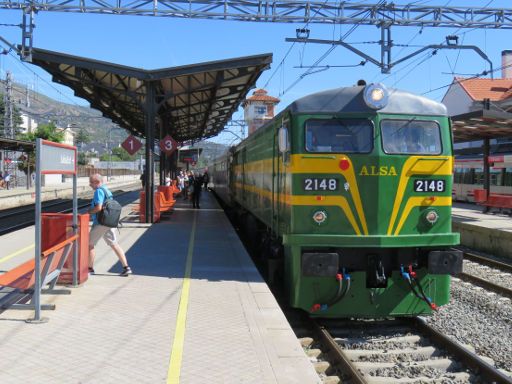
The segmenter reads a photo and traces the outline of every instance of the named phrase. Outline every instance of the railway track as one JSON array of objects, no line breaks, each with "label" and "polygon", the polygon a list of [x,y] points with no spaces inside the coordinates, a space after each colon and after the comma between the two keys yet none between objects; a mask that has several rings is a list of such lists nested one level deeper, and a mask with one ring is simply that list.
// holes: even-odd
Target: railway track
[{"label": "railway track", "polygon": [[[35,214],[34,205],[30,205],[0,212],[0,236],[29,226],[34,225]],[[71,200],[59,200],[42,203],[42,212],[52,212],[67,213],[72,212],[72,204]],[[84,209],[90,205],[90,198],[78,198],[78,210]],[[132,190],[122,191],[114,191],[114,197],[118,198],[134,191]],[[135,184],[139,189],[139,183]]]},{"label": "railway track", "polygon": [[482,256],[474,254],[468,252],[464,252],[464,264],[463,273],[459,274],[457,277],[464,281],[480,287],[484,289],[512,299],[512,265],[504,263]]},{"label": "railway track", "polygon": [[[333,320],[318,322],[312,320],[309,326],[314,337],[302,339],[302,343],[310,357],[320,360],[316,363],[317,372],[321,374],[324,383],[374,383],[379,384],[390,383],[512,383],[512,378],[497,369],[490,363],[431,327],[421,318],[378,321],[339,321]],[[339,376],[337,381],[333,376]]]}]

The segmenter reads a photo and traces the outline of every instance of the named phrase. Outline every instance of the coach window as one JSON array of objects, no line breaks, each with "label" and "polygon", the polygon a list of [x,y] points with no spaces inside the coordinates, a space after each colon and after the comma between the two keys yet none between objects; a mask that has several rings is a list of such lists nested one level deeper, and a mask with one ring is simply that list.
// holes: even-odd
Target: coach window
[{"label": "coach window", "polygon": [[392,154],[407,154],[430,155],[441,155],[442,149],[440,131],[439,125],[434,121],[420,121],[413,119],[408,120],[383,120],[381,123],[381,131],[383,148],[385,153]]},{"label": "coach window", "polygon": [[363,119],[311,119],[306,121],[305,126],[305,147],[307,152],[330,153],[368,153],[372,151],[373,147],[373,125],[369,120]]}]

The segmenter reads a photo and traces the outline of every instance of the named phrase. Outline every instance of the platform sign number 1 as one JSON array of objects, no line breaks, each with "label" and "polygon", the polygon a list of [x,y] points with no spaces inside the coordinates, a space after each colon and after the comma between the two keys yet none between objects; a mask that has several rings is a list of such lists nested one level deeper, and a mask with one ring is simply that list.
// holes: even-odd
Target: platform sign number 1
[{"label": "platform sign number 1", "polygon": [[142,146],[142,143],[136,138],[132,135],[131,135],[120,145],[131,155],[135,154]]},{"label": "platform sign number 1", "polygon": [[177,148],[178,144],[170,135],[166,135],[160,142],[160,147],[161,151],[166,153],[168,155],[172,154]]}]

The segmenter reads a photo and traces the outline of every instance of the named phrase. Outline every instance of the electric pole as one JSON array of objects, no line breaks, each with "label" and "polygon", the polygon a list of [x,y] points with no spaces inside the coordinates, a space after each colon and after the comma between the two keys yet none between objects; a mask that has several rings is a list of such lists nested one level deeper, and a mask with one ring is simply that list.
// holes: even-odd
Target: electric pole
[{"label": "electric pole", "polygon": [[[4,127],[3,136],[7,138],[14,138],[13,108],[12,87],[12,76],[10,71],[7,71],[6,76],[6,81],[4,99]],[[5,174],[6,160],[8,157],[8,151],[2,151],[2,157],[0,165],[0,169],[3,175]]]}]

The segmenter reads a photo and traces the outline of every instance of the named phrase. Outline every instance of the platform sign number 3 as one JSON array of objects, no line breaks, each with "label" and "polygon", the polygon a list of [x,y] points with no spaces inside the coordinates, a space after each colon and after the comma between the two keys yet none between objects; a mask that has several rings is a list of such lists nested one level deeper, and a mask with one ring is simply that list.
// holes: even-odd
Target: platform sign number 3
[{"label": "platform sign number 3", "polygon": [[120,145],[131,155],[135,154],[142,146],[142,143],[136,138],[132,135],[131,135]]},{"label": "platform sign number 3", "polygon": [[172,154],[177,148],[178,144],[170,135],[166,135],[160,142],[160,149],[168,155]]}]

